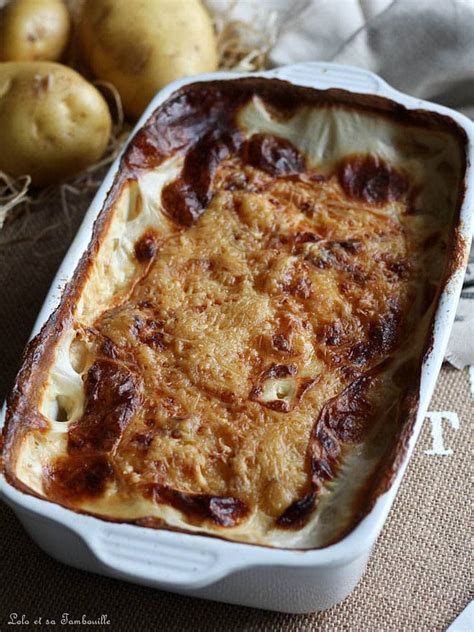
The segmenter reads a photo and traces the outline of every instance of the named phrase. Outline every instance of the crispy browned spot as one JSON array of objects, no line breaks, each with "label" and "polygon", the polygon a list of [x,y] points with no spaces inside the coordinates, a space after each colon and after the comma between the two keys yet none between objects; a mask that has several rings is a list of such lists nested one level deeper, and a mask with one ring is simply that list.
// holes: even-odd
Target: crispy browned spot
[{"label": "crispy browned spot", "polygon": [[158,351],[162,350],[166,347],[163,330],[163,322],[155,319],[147,319],[145,320],[140,317],[136,317],[134,328],[138,338],[143,343]]},{"label": "crispy browned spot", "polygon": [[305,169],[305,160],[303,156],[295,146],[289,141],[283,138],[270,135],[260,134],[254,134],[246,143],[243,150],[244,160],[253,166],[259,168],[273,176],[277,176],[292,175],[302,173]]},{"label": "crispy browned spot", "polygon": [[276,334],[272,336],[272,344],[275,349],[282,353],[287,354],[291,354],[292,352],[290,341],[288,339],[284,334]]},{"label": "crispy browned spot", "polygon": [[311,492],[300,499],[292,503],[276,521],[277,526],[284,528],[301,528],[308,520],[315,508],[316,502],[316,496],[315,492]]},{"label": "crispy browned spot", "polygon": [[185,493],[165,486],[153,485],[148,488],[146,493],[153,498],[154,501],[160,503],[164,502],[170,504],[187,515],[187,516],[209,520],[223,527],[234,527],[249,512],[245,504],[237,498],[229,497],[221,497],[202,494],[193,494]]},{"label": "crispy browned spot", "polygon": [[203,213],[212,196],[211,187],[215,172],[220,162],[231,155],[231,151],[237,149],[241,142],[241,135],[236,130],[229,134],[224,130],[213,130],[205,134],[187,154],[180,177],[167,185],[162,189],[161,200],[165,213],[178,224],[184,226],[191,226]]},{"label": "crispy browned spot", "polygon": [[295,375],[297,371],[297,366],[294,364],[273,364],[263,372],[261,376],[262,380],[274,378],[283,378]]},{"label": "crispy browned spot", "polygon": [[366,365],[369,361],[375,357],[389,352],[393,347],[397,339],[398,330],[401,323],[401,318],[398,306],[393,302],[390,306],[390,310],[369,326],[366,339],[358,343],[351,348],[348,355],[349,358],[355,365],[360,366]]},{"label": "crispy browned spot", "polygon": [[106,356],[111,359],[117,359],[119,356],[119,351],[117,347],[109,338],[105,337],[102,343],[101,348],[102,353]]},{"label": "crispy browned spot", "polygon": [[355,380],[338,395],[327,402],[323,408],[320,414],[311,439],[316,440],[326,453],[333,458],[335,454],[332,449],[337,450],[331,446],[337,442],[330,442],[331,449],[328,449],[328,439],[321,441],[322,435],[321,426],[325,427],[334,433],[335,439],[345,443],[352,443],[359,442],[362,438],[373,413],[373,408],[366,396],[367,387],[374,378],[367,373]]},{"label": "crispy browned spot", "polygon": [[152,234],[146,233],[135,243],[134,250],[135,256],[138,261],[142,263],[149,261],[153,258],[156,252],[157,248],[157,242],[156,237]]},{"label": "crispy browned spot", "polygon": [[43,472],[43,478],[45,489],[48,494],[61,501],[77,501],[101,496],[104,492],[108,483],[114,479],[114,468],[106,455],[83,456],[68,456],[58,458],[45,468]]},{"label": "crispy browned spot", "polygon": [[370,204],[380,205],[400,199],[408,191],[408,184],[406,178],[399,172],[378,157],[367,155],[354,155],[343,160],[339,168],[338,175],[342,188],[349,197],[365,201]]},{"label": "crispy browned spot", "polygon": [[68,431],[68,450],[70,454],[90,452],[112,452],[120,440],[123,431],[130,421],[140,402],[140,384],[138,378],[125,366],[111,360],[95,360],[89,371],[85,383],[86,404],[83,416],[77,421],[71,424]]}]

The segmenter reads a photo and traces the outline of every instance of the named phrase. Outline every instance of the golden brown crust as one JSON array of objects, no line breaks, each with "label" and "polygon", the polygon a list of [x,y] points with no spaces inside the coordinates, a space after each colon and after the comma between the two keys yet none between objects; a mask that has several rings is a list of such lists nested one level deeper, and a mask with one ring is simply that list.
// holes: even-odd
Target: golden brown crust
[{"label": "golden brown crust", "polygon": [[[425,252],[434,252],[447,239],[456,253],[464,248],[454,230],[435,230],[430,242],[419,235],[430,226],[417,207],[418,185],[409,174],[378,157],[356,153],[336,162],[329,171],[320,172],[292,142],[270,133],[246,134],[236,120],[241,110],[257,95],[275,120],[288,121],[302,107],[333,107],[364,112],[404,125],[451,135],[456,141],[463,171],[465,135],[449,118],[421,111],[410,111],[385,99],[335,90],[320,92],[274,80],[246,79],[187,86],[169,97],[131,142],[122,160],[122,166],[94,228],[93,238],[56,310],[28,349],[9,402],[4,437],[4,470],[10,483],[35,494],[17,474],[18,455],[28,435],[51,432],[51,422],[38,405],[61,338],[70,329],[88,349],[87,365],[82,368],[84,405],[81,413],[69,424],[62,450],[42,464],[44,495],[76,510],[120,520],[112,511],[94,510],[94,499],[103,499],[111,488],[127,504],[141,497],[153,506],[171,506],[191,529],[219,535],[224,530],[237,529],[261,516],[263,531],[310,529],[315,512],[324,511],[333,481],[341,480],[355,445],[370,465],[362,488],[353,493],[349,519],[317,541],[326,544],[342,537],[367,513],[378,495],[387,489],[405,453],[416,414],[421,359],[430,339],[419,341],[415,358],[401,366],[396,355],[406,348],[416,319],[432,317],[434,302],[452,269],[446,263],[442,277],[419,276]],[[118,199],[148,172],[174,157],[182,157],[182,170],[162,188],[161,202],[168,231],[147,227],[134,242],[132,256],[139,274],[86,325],[77,320],[77,306],[92,275],[99,251],[114,221]],[[144,514],[127,520],[149,525],[176,528],[167,518]],[[253,540],[250,532],[232,538],[266,543],[264,534]],[[380,418],[385,419],[386,437],[380,437]],[[462,200],[462,186],[456,197],[457,214]]]}]

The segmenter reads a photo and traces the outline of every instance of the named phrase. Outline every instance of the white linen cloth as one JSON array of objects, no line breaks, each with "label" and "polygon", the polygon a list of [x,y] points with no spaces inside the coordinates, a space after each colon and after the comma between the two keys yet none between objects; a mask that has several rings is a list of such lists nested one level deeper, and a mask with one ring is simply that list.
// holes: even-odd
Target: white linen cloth
[{"label": "white linen cloth", "polygon": [[[236,0],[207,0],[208,7],[214,13],[235,18],[251,24],[254,29],[253,37],[275,35],[275,42],[268,55],[272,67],[303,61],[329,61],[355,65],[374,71],[399,90],[455,108],[474,119],[474,0]],[[449,344],[446,359],[458,368],[474,364],[474,261],[472,261]]]}]

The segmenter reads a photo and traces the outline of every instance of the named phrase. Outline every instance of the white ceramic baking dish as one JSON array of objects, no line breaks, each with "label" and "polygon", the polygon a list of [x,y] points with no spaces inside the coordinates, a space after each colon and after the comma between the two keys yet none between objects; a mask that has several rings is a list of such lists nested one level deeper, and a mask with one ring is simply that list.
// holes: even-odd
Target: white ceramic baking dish
[{"label": "white ceramic baking dish", "polygon": [[[432,347],[423,364],[417,420],[405,458],[390,489],[378,499],[370,513],[340,542],[322,549],[301,551],[277,549],[236,543],[215,538],[108,522],[74,512],[42,499],[21,492],[10,485],[0,475],[0,495],[12,508],[32,538],[48,553],[66,564],[105,575],[193,596],[286,612],[299,613],[328,608],[347,596],[362,576],[372,547],[386,520],[420,430],[442,362],[462,285],[463,270],[459,265],[445,287],[437,310]],[[304,63],[255,74],[259,76],[285,79],[295,84],[321,89],[336,88],[386,97],[411,109],[422,109],[447,115],[463,128],[468,136],[466,188],[459,227],[467,253],[472,232],[474,189],[470,168],[474,155],[474,126],[466,117],[447,108],[410,97],[395,90],[374,74],[360,69],[327,63]],[[32,333],[37,333],[57,304],[61,287],[71,276],[91,237],[92,225],[103,204],[119,166],[119,157],[113,164],[97,194],[58,272]],[[137,124],[136,130],[141,127],[158,105],[167,99],[171,93],[185,84],[201,80],[236,78],[234,73],[221,72],[176,81],[157,94]]]}]

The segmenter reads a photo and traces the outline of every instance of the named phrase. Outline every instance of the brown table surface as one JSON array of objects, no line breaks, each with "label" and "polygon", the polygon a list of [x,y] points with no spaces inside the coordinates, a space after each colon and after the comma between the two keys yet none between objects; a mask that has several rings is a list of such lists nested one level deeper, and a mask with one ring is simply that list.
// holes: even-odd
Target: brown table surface
[{"label": "brown table surface", "polygon": [[[41,629],[32,625],[36,617],[43,617],[43,628],[58,629],[62,613],[68,613],[73,620],[85,616],[94,619],[105,613],[112,623],[95,629],[134,630],[349,630],[369,632],[444,630],[472,598],[469,550],[469,522],[470,490],[467,484],[471,470],[469,421],[473,418],[473,401],[470,397],[467,371],[459,372],[444,367],[429,410],[457,412],[461,427],[456,431],[446,424],[443,435],[444,445],[454,450],[450,456],[425,455],[432,446],[430,423],[426,423],[386,526],[376,546],[366,574],[354,592],[342,603],[325,612],[308,615],[288,615],[187,598],[86,573],[65,566],[49,558],[28,537],[10,509],[0,502],[0,630],[16,628],[7,626],[11,612],[26,616],[30,623],[17,629]],[[55,272],[88,204],[91,194],[83,194],[76,209],[65,216],[56,199],[38,206],[27,216],[19,216],[0,232],[0,325],[3,361],[0,373],[0,396],[4,398],[19,366],[21,353]],[[47,618],[56,620],[57,626],[45,626]]]}]

